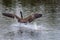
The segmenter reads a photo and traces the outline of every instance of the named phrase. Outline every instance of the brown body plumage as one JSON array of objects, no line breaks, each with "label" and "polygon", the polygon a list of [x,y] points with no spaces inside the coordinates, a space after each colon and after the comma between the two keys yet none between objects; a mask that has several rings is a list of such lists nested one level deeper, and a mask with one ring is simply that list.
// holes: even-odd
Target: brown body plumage
[{"label": "brown body plumage", "polygon": [[25,18],[21,18],[14,14],[6,13],[2,13],[3,15],[11,18],[15,18],[16,17],[18,21],[18,22],[25,23],[29,22],[29,23],[36,19],[41,17],[43,15],[41,14],[36,13],[29,16]]}]

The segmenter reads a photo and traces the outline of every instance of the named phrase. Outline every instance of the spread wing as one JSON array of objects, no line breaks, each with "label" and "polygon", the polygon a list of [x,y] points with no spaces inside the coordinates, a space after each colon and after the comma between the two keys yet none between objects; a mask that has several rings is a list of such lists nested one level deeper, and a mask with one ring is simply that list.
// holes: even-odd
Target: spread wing
[{"label": "spread wing", "polygon": [[24,19],[27,20],[25,21],[31,22],[36,19],[41,17],[43,15],[41,14],[36,14],[38,13],[31,15]]},{"label": "spread wing", "polygon": [[1,14],[7,17],[14,18],[14,15],[9,13],[3,13]]},{"label": "spread wing", "polygon": [[13,18],[17,17],[15,18],[20,19],[20,17],[16,16],[18,15],[7,13],[3,13],[1,14],[7,17]]},{"label": "spread wing", "polygon": [[2,15],[12,18],[16,17],[19,23],[20,22],[24,22],[22,23],[31,22],[36,19],[41,17],[43,15],[41,14],[37,14],[37,13],[29,16],[23,19],[22,19],[16,15],[8,13],[2,13]]}]

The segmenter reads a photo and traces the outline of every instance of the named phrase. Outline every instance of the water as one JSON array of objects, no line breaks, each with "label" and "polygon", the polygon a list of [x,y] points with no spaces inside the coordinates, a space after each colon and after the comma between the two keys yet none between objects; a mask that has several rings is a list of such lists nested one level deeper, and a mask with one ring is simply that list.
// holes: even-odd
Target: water
[{"label": "water", "polygon": [[[53,21],[51,20],[52,16],[51,18],[50,15],[52,13],[46,13],[45,11],[45,7],[46,6],[42,5],[39,7],[40,8],[38,12],[37,10],[36,12],[43,14],[44,15],[40,18],[35,20],[31,23],[23,24],[25,23],[18,23],[16,18],[14,19],[6,17],[1,14],[3,12],[7,12],[14,13],[20,17],[20,11],[22,11],[24,16],[24,17],[28,17],[26,16],[31,14],[29,13],[33,13],[32,12],[28,10],[32,10],[31,9],[24,7],[23,7],[17,3],[18,5],[17,4],[16,8],[12,8],[15,10],[7,10],[9,11],[4,10],[5,8],[0,4],[1,5],[0,8],[1,9],[0,12],[1,16],[0,14],[0,40],[60,40],[60,20],[59,16],[60,18],[59,14],[60,12],[59,11],[59,7],[57,7],[56,12],[57,10],[55,17],[57,18]],[[3,8],[2,9],[2,7],[3,7]],[[49,8],[49,7],[48,6],[48,8]],[[37,7],[37,9],[38,9],[38,8]],[[34,11],[34,12],[35,12],[35,11]]]}]

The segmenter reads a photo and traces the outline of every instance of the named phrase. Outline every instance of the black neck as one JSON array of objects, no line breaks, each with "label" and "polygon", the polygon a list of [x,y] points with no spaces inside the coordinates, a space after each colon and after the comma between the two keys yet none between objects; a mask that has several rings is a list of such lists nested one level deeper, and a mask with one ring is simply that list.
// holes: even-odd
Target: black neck
[{"label": "black neck", "polygon": [[21,18],[23,18],[22,12],[20,10]]}]

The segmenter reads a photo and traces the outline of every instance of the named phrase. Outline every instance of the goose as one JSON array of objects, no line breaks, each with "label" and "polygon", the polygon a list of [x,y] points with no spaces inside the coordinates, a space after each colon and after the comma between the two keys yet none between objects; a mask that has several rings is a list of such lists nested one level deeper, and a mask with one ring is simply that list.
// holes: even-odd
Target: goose
[{"label": "goose", "polygon": [[3,13],[1,14],[7,17],[14,18],[16,17],[18,21],[18,22],[25,23],[29,22],[29,23],[33,21],[38,18],[42,17],[42,14],[40,14],[36,13],[28,16],[29,17],[23,18],[22,12],[20,10],[21,18],[14,14],[8,13]]}]

